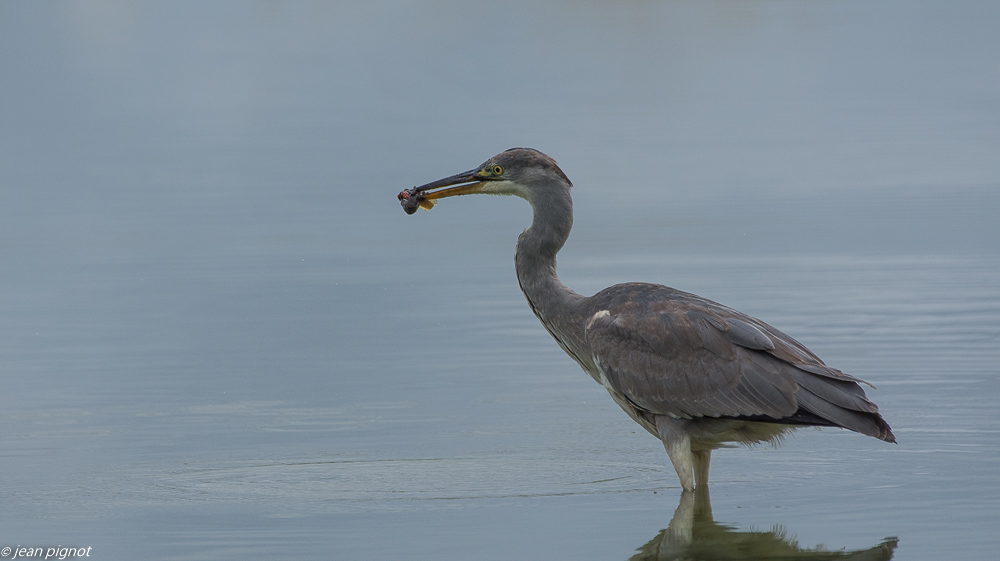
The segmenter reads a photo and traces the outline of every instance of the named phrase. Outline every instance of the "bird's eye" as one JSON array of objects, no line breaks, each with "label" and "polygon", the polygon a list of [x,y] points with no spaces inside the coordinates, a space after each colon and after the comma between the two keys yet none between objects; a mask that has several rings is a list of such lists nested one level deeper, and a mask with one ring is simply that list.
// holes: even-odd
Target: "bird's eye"
[{"label": "bird's eye", "polygon": [[493,174],[497,176],[502,175],[503,171],[503,167],[499,165],[493,165],[492,170]]}]

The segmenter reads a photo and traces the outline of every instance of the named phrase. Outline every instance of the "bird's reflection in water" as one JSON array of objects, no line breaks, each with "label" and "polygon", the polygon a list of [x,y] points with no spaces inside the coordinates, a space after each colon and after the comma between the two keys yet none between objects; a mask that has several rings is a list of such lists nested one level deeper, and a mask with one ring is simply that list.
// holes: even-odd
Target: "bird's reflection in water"
[{"label": "bird's reflection in water", "polygon": [[639,553],[631,557],[631,561],[661,561],[682,560],[686,561],[741,560],[821,561],[826,560],[879,561],[892,559],[897,543],[897,538],[889,538],[869,549],[853,551],[839,550],[832,551],[819,548],[802,548],[783,528],[777,527],[770,531],[737,531],[735,527],[720,524],[714,521],[707,489],[682,492],[680,502],[668,527],[639,549]]}]

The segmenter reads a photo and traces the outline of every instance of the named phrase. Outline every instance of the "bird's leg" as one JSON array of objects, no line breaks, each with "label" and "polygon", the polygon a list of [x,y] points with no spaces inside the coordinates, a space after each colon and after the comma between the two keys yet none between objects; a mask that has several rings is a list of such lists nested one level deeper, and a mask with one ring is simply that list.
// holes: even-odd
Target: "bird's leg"
[{"label": "bird's leg", "polygon": [[708,484],[709,469],[711,456],[711,450],[699,450],[693,451],[694,467],[694,476],[696,485],[699,489],[703,487],[707,488]]},{"label": "bird's leg", "polygon": [[665,416],[655,416],[656,427],[665,449],[676,471],[682,487],[683,491],[691,491],[695,488],[693,474],[694,458],[690,443],[690,437],[685,429],[685,422]]}]

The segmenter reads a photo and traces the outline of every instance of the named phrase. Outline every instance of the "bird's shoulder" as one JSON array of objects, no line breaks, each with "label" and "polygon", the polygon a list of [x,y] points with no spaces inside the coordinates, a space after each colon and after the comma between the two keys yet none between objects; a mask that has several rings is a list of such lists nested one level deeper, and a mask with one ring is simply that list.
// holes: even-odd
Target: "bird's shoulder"
[{"label": "bird's shoulder", "polygon": [[759,319],[700,296],[662,285],[646,283],[625,283],[612,286],[594,295],[589,302],[586,330],[588,339],[612,332],[617,334],[616,342],[623,343],[644,344],[654,351],[670,353],[703,349],[722,359],[734,359],[736,347],[766,352],[787,362],[823,365],[822,361],[806,347],[788,335]]}]

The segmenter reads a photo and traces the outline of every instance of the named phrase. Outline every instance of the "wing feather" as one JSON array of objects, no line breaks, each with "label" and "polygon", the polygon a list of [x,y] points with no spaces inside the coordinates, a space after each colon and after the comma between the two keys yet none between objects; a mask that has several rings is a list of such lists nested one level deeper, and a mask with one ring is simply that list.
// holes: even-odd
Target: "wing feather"
[{"label": "wing feather", "polygon": [[764,322],[696,296],[656,285],[631,284],[613,286],[592,298],[592,313],[584,336],[610,388],[622,395],[640,409],[650,413],[680,417],[740,417],[769,420],[813,418],[894,442],[890,429],[858,383],[864,381],[827,366],[800,343]]}]

